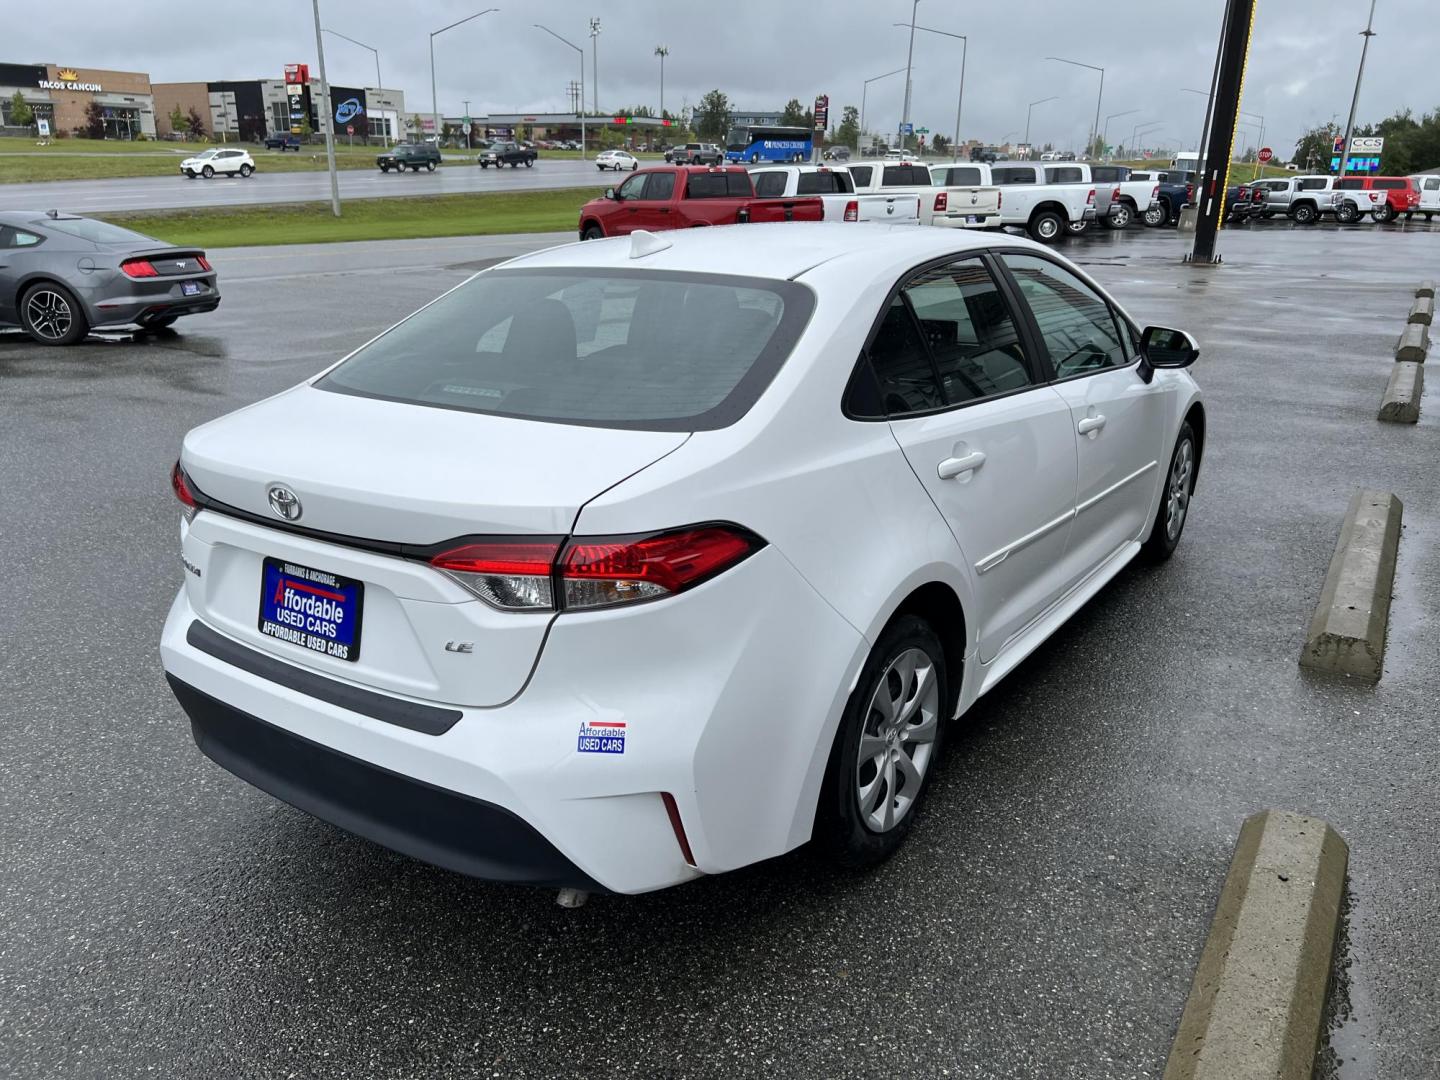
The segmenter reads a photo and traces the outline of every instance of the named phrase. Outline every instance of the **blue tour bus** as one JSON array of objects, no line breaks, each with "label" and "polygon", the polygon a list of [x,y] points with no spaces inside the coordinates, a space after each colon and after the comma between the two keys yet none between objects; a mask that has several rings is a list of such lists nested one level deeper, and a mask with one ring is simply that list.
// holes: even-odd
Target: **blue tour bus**
[{"label": "blue tour bus", "polygon": [[742,163],[777,162],[804,162],[810,159],[813,146],[811,129],[799,126],[744,126],[731,129],[727,137],[726,150],[727,161]]}]

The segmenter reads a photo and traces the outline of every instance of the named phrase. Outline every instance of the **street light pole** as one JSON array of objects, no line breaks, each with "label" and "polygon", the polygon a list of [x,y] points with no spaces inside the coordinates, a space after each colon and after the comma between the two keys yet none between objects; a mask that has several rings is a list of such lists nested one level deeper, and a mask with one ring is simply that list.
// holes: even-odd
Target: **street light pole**
[{"label": "street light pole", "polygon": [[337,218],[341,216],[341,209],[338,185],[338,177],[334,147],[333,114],[331,110],[330,88],[326,74],[321,21],[319,7],[319,0],[312,0],[314,18],[318,65],[321,84],[322,112],[329,175],[330,179],[332,213]]},{"label": "street light pole", "polygon": [[1343,143],[1340,164],[1339,175],[1343,177],[1347,172],[1350,156],[1350,146],[1367,52],[1370,38],[1375,36],[1372,28],[1376,0],[1372,0],[1366,29],[1362,33],[1364,40],[1361,57],[1356,79],[1355,88]]},{"label": "street light pole", "polygon": [[1052,96],[1044,99],[1040,99],[1030,103],[1027,108],[1027,118],[1024,137],[1024,142],[1028,145],[1030,141],[1030,135],[1031,115],[1035,105],[1055,100],[1058,100],[1058,96]]},{"label": "street light pole", "polygon": [[653,54],[660,58],[660,109],[659,118],[663,121],[665,116],[663,103],[664,93],[664,62],[670,51],[667,46],[656,46]]},{"label": "street light pole", "polygon": [[[1044,59],[1065,63],[1074,66],[1081,67],[1096,71],[1100,74],[1099,92],[1097,96],[1097,102],[1094,125],[1092,129],[1091,140],[1092,146],[1096,136],[1100,135],[1100,121],[1101,105],[1103,100],[1104,68],[1064,58],[1049,56]],[[1088,154],[1090,148],[1086,148]]]},{"label": "street light pole", "polygon": [[581,138],[581,161],[586,160],[586,120],[584,102],[585,69],[583,48],[566,39],[547,27],[540,24],[532,24],[533,28],[540,29],[573,49],[579,54],[580,62],[580,81],[577,89],[578,109]]},{"label": "street light pole", "polygon": [[590,18],[590,35],[592,42],[592,106],[599,114],[598,93],[598,37],[602,31],[599,18]]},{"label": "street light pole", "polygon": [[912,85],[911,76],[915,27],[915,16],[919,0],[912,0],[912,17],[909,24],[910,28],[909,48],[907,53],[906,78],[902,116],[899,133],[900,139],[900,148],[904,148],[905,127],[910,123],[910,116],[912,97]]},{"label": "street light pole", "polygon": [[1114,114],[1110,114],[1106,116],[1103,129],[1101,136],[1102,152],[1102,156],[1104,156],[1103,151],[1108,148],[1108,124],[1110,120],[1122,116],[1132,114],[1140,109],[1130,109]]},{"label": "street light pole", "polygon": [[862,99],[862,104],[860,112],[860,130],[863,136],[865,132],[865,119],[866,100],[868,93],[868,85],[872,82],[893,76],[902,72],[907,72],[909,68],[900,68],[869,79],[863,80]]},{"label": "street light pole", "polygon": [[[963,104],[963,98],[966,63],[968,52],[968,36],[922,26],[916,26],[912,24],[896,23],[892,26],[900,27],[911,26],[913,44],[913,32],[917,30],[962,40],[962,59],[959,95],[957,101],[957,107],[954,136],[952,143],[952,159],[958,162],[958,142]],[[909,78],[907,74],[907,84]]]},{"label": "street light pole", "polygon": [[488,8],[443,27],[429,34],[430,69],[432,88],[432,114],[433,122],[436,126],[436,140],[438,148],[442,125],[438,107],[438,100],[436,90],[436,78],[434,52],[434,40],[437,35],[484,15],[498,11],[498,8]]},{"label": "street light pole", "polygon": [[1165,126],[1163,122],[1155,122],[1149,123],[1143,122],[1139,122],[1132,127],[1132,134],[1130,145],[1132,156],[1136,148],[1136,144],[1139,134],[1154,130],[1159,130]]},{"label": "street light pole", "polygon": [[[331,34],[371,51],[374,55],[376,71],[376,90],[383,89],[383,84],[381,77],[379,54],[377,49],[346,35],[328,28],[323,28],[322,32]],[[385,146],[389,147],[388,124],[381,133]],[[367,112],[367,127],[369,117]]]}]

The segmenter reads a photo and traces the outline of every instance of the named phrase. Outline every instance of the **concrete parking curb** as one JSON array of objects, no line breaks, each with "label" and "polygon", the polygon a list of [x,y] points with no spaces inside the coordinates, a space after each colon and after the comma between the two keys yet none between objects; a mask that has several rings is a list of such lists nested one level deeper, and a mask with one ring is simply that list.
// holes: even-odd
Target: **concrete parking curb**
[{"label": "concrete parking curb", "polygon": [[1351,500],[1299,661],[1302,667],[1379,681],[1383,668],[1388,618],[1403,512],[1401,501],[1391,493],[1360,488]]},{"label": "concrete parking curb", "polygon": [[1302,1080],[1312,1076],[1348,862],[1348,846],[1326,821],[1272,809],[1249,817],[1243,825],[1164,1073],[1164,1080]]},{"label": "concrete parking curb", "polygon": [[1424,365],[1416,362],[1397,361],[1392,366],[1392,370],[1378,415],[1380,421],[1398,423],[1417,423],[1420,415],[1420,403],[1423,391]]},{"label": "concrete parking curb", "polygon": [[1428,352],[1429,340],[1429,327],[1419,323],[1407,324],[1396,347],[1395,360],[1400,361],[1423,363]]},{"label": "concrete parking curb", "polygon": [[1415,296],[1434,299],[1436,294],[1436,283],[1432,280],[1428,280],[1423,282],[1417,287]]},{"label": "concrete parking curb", "polygon": [[1432,325],[1435,306],[1435,299],[1431,297],[1417,297],[1413,304],[1407,320],[1408,324],[1422,324],[1427,327]]}]

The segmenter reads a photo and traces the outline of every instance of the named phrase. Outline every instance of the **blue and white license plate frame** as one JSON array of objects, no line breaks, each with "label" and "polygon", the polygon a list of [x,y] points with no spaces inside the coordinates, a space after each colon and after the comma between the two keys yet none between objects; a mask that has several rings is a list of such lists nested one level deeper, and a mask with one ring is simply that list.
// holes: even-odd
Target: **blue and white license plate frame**
[{"label": "blue and white license plate frame", "polygon": [[258,629],[262,635],[306,650],[349,662],[357,661],[360,654],[364,590],[363,582],[277,558],[267,557],[263,559],[260,585]]},{"label": "blue and white license plate frame", "polygon": [[182,296],[196,296],[200,295],[203,289],[203,283],[196,281],[186,281],[181,283],[181,288]]}]

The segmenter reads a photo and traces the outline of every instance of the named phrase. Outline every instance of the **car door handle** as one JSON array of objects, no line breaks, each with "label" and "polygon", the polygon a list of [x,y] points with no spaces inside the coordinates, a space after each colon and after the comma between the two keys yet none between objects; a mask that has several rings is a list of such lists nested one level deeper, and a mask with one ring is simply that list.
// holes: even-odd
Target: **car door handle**
[{"label": "car door handle", "polygon": [[947,458],[938,464],[937,473],[940,479],[948,480],[979,469],[985,462],[986,456],[983,452],[974,451],[964,456]]},{"label": "car door handle", "polygon": [[1101,430],[1106,425],[1106,419],[1104,415],[1097,415],[1092,417],[1087,417],[1079,421],[1077,425],[1077,431],[1081,434],[1087,434]]}]

